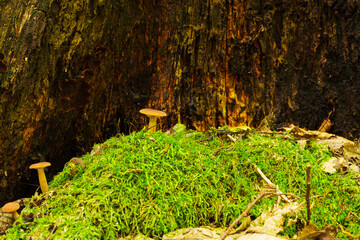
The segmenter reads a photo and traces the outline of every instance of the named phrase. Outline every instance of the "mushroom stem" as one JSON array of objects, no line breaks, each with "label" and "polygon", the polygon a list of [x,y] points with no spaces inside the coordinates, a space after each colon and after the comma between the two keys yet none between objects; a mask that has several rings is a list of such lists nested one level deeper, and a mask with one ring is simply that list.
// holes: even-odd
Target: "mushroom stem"
[{"label": "mushroom stem", "polygon": [[40,162],[38,163],[33,164],[28,168],[33,169],[37,169],[39,181],[42,192],[43,193],[47,192],[48,190],[48,186],[46,178],[44,171],[44,168],[52,165],[48,162]]},{"label": "mushroom stem", "polygon": [[38,174],[38,175],[40,186],[42,193],[44,193],[48,191],[48,185],[45,173],[44,172],[44,168],[39,168],[38,170],[37,168]]},{"label": "mushroom stem", "polygon": [[12,215],[15,220],[17,220],[19,217],[20,215],[16,212],[18,211],[14,211],[13,213],[12,211]]},{"label": "mushroom stem", "polygon": [[149,132],[156,132],[157,118],[156,116],[148,116],[149,118],[149,122],[148,129],[149,127]]},{"label": "mushroom stem", "polygon": [[150,133],[156,132],[157,118],[158,117],[164,117],[168,115],[165,112],[157,110],[151,109],[141,109],[140,112],[141,113],[145,115],[149,118],[149,123],[148,128]]}]

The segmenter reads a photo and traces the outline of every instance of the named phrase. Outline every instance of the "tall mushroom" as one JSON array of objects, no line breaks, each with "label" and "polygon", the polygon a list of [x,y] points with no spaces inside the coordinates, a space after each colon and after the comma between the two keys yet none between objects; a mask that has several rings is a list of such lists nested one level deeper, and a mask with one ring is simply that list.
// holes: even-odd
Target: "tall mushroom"
[{"label": "tall mushroom", "polygon": [[48,185],[46,177],[44,172],[44,168],[52,165],[48,162],[38,162],[40,163],[32,164],[30,167],[30,169],[37,169],[38,173],[39,181],[42,192],[43,193],[47,192],[48,190]]},{"label": "tall mushroom", "polygon": [[156,128],[157,120],[158,117],[164,117],[168,115],[165,112],[157,110],[151,109],[141,109],[140,112],[148,117],[149,117],[149,123],[148,128],[150,132],[156,132]]},{"label": "tall mushroom", "polygon": [[19,203],[15,202],[11,202],[6,204],[2,207],[2,211],[6,213],[12,213],[14,219],[17,220],[19,217],[19,213],[18,215],[17,211],[20,207]]}]

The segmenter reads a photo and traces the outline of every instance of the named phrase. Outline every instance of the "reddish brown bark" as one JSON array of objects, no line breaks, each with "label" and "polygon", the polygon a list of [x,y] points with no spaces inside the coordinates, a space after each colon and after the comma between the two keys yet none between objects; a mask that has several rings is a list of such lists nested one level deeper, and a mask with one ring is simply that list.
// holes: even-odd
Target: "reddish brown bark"
[{"label": "reddish brown bark", "polygon": [[6,66],[6,72],[0,74],[0,190],[2,199],[14,198],[4,190],[17,188],[23,185],[8,185],[13,182],[31,182],[28,166],[42,158],[53,163],[50,175],[61,169],[64,163],[79,153],[79,149],[89,150],[93,143],[103,140],[119,131],[126,133],[141,128],[147,119],[139,114],[140,108],[151,107],[165,111],[170,115],[161,121],[161,127],[165,129],[180,121],[190,128],[202,130],[225,125],[235,126],[245,124],[256,127],[266,115],[272,123],[290,122],[316,130],[331,111],[332,132],[355,139],[359,136],[359,109],[357,75],[359,75],[359,3],[350,0],[306,1],[257,0],[253,1],[238,0],[232,1],[129,1],[29,1],[25,3],[21,0],[0,2],[0,52],[4,54],[2,61]]}]

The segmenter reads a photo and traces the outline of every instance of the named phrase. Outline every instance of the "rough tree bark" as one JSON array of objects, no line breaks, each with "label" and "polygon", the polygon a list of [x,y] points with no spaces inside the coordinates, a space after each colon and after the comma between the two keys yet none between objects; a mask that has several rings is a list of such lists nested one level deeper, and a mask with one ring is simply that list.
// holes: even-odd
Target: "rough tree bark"
[{"label": "rough tree bark", "polygon": [[43,159],[51,162],[50,175],[62,169],[63,164],[82,149],[88,151],[94,142],[98,142],[119,131],[128,132],[141,127],[146,120],[137,111],[145,106],[166,111],[170,115],[161,121],[163,130],[180,121],[190,128],[202,130],[223,125],[244,125],[257,126],[266,116],[272,123],[289,122],[316,130],[331,111],[330,119],[333,123],[332,132],[355,139],[359,136],[359,112],[360,104],[357,96],[360,88],[356,81],[359,74],[359,10],[360,2],[349,0],[302,1],[298,0],[191,0],[187,1],[99,0],[26,0],[0,0],[0,51],[3,55],[0,66],[0,85],[0,199],[4,201],[21,196],[18,190],[25,187],[20,182],[37,182],[33,174],[28,168],[30,164]]}]

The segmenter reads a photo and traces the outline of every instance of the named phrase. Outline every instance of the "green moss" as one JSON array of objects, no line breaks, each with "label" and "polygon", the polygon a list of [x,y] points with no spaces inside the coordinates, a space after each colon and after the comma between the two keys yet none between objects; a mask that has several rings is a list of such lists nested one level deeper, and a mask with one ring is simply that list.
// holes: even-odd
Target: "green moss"
[{"label": "green moss", "polygon": [[[97,157],[90,154],[83,156],[86,166],[84,170],[78,166],[76,175],[72,175],[68,163],[50,184],[50,190],[47,194],[33,198],[33,203],[23,210],[22,217],[13,228],[8,229],[6,239],[22,239],[28,236],[38,239],[45,239],[56,225],[52,236],[56,239],[71,239],[76,235],[78,239],[113,239],[139,233],[158,239],[164,234],[182,228],[213,224],[220,226],[227,226],[243,212],[247,206],[257,195],[260,189],[265,187],[262,180],[253,167],[254,163],[284,192],[291,192],[301,197],[300,201],[304,201],[305,191],[305,169],[308,164],[312,164],[312,195],[319,195],[313,201],[314,205],[312,214],[314,223],[321,228],[327,224],[339,223],[355,234],[360,228],[354,219],[360,206],[359,191],[354,175],[327,175],[320,170],[321,162],[332,155],[321,146],[315,144],[303,151],[295,142],[275,137],[266,137],[248,131],[245,139],[235,143],[213,133],[188,133],[172,135],[159,132],[152,134],[141,131],[127,136],[119,135],[94,148],[102,147],[103,151]],[[250,210],[250,214],[256,216],[275,203],[275,198],[264,198]],[[296,227],[286,229],[286,234],[297,232]],[[305,217],[307,212],[301,211],[297,218]],[[350,212],[354,218],[349,218]]]}]

